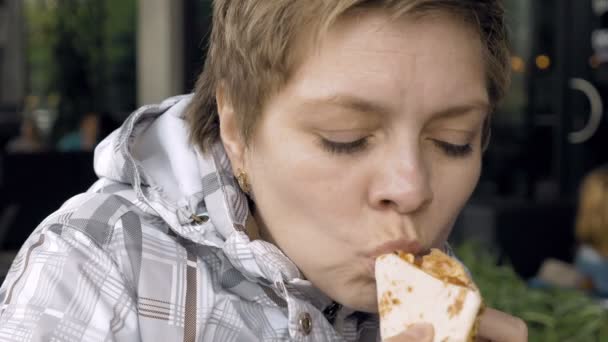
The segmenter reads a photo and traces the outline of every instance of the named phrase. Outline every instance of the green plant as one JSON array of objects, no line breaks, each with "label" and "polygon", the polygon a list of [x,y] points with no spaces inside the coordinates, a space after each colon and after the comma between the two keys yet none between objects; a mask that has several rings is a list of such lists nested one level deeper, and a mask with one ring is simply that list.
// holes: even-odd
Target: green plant
[{"label": "green plant", "polygon": [[509,265],[497,265],[497,257],[474,242],[465,242],[456,248],[456,254],[469,269],[476,283],[479,287],[486,305],[504,311],[521,318],[528,324],[529,334],[529,341],[550,342],[563,342],[608,341],[608,311],[603,308],[592,298],[581,292],[574,290],[554,288],[550,289],[540,289],[530,288],[514,271]]}]

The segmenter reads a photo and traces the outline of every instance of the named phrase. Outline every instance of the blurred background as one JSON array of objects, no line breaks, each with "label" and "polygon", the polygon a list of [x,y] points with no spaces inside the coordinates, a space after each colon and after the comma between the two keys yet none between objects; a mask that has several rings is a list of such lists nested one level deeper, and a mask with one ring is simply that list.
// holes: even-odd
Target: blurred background
[{"label": "blurred background", "polygon": [[[0,254],[0,280],[16,251],[38,223],[71,196],[85,190],[96,179],[92,166],[92,151],[96,143],[115,128],[139,105],[157,102],[169,96],[190,92],[203,63],[210,20],[210,0],[0,0]],[[505,271],[524,293],[544,293],[548,299],[542,310],[512,307],[511,311],[525,310],[528,323],[553,331],[562,312],[555,308],[547,309],[558,294],[552,292],[566,271],[542,267],[548,259],[561,266],[574,265],[581,245],[575,233],[580,186],[586,175],[608,162],[608,120],[606,116],[608,97],[608,0],[505,0],[511,36],[513,81],[509,96],[493,117],[491,144],[485,156],[483,173],[477,190],[456,224],[451,240],[472,263],[480,262],[479,251],[483,251],[484,267]],[[594,303],[602,303],[603,294],[593,288],[579,291]],[[506,308],[524,294],[506,292]],[[601,323],[588,329],[597,333],[603,326],[608,341],[608,324]],[[496,289],[506,278],[497,278],[487,286]],[[562,284],[556,288],[581,288],[578,284]],[[471,264],[472,273],[484,271]],[[596,317],[604,317],[602,311],[593,311]],[[539,318],[533,314],[548,314]]]}]

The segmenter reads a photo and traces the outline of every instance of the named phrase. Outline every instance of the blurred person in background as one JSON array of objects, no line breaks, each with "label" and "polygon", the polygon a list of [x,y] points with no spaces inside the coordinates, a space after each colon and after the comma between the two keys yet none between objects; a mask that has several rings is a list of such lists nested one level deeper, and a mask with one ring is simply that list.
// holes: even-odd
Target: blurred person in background
[{"label": "blurred person in background", "polygon": [[69,133],[62,137],[57,144],[57,149],[62,152],[77,151],[93,151],[100,138],[100,115],[95,112],[87,112],[81,119],[79,125],[78,130]]},{"label": "blurred person in background", "polygon": [[45,146],[41,132],[36,122],[33,118],[26,116],[23,120],[20,127],[20,135],[12,139],[6,144],[5,149],[7,153],[33,153],[45,150]]},{"label": "blurred person in background", "polygon": [[602,297],[608,297],[608,163],[590,172],[585,178],[580,188],[578,208],[576,223],[576,236],[580,244],[575,259],[575,265],[578,271],[582,273],[587,280],[585,287],[590,289],[595,294]]},{"label": "blurred person in background", "polygon": [[579,197],[575,225],[575,232],[577,243],[574,263],[570,264],[560,260],[549,258],[543,262],[536,276],[530,279],[529,284],[534,287],[544,288],[549,287],[555,287],[574,288],[585,291],[594,296],[608,298],[608,164],[593,170],[586,175],[579,189]]},{"label": "blurred person in background", "polygon": [[[215,0],[208,58],[194,94],[176,97],[139,109],[96,147],[95,170],[100,178],[88,191],[71,199],[39,226],[24,244],[0,290],[0,337],[12,340],[29,340],[148,341],[379,341],[378,305],[373,265],[377,256],[398,250],[424,256],[433,247],[449,252],[446,240],[455,221],[479,180],[483,152],[489,139],[489,116],[508,88],[510,67],[503,7],[500,1],[426,0],[311,0],[301,1]],[[524,321],[487,307],[481,315],[478,337],[499,342],[525,342],[527,333]],[[432,326],[413,326],[390,342],[433,341]]]}]

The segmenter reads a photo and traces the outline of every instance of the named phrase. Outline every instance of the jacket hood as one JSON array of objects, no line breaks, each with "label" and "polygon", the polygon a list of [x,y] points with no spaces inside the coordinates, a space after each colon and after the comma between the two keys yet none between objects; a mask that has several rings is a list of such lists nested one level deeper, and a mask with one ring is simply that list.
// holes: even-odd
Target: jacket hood
[{"label": "jacket hood", "polygon": [[[213,193],[222,184],[226,184],[225,192],[235,192],[229,181],[229,177],[223,173],[230,172],[230,165],[217,165],[212,155],[206,158],[200,154],[196,148],[188,143],[188,130],[183,116],[191,96],[181,96],[166,100],[160,104],[144,106],[129,116],[122,126],[102,141],[95,149],[94,166],[96,174],[101,178],[129,185],[134,189],[138,199],[153,209],[172,229],[196,242],[203,242],[200,237],[188,233],[184,227],[197,222],[196,216],[205,219],[209,217],[209,209],[204,197]],[[218,246],[230,235],[227,223],[240,223],[246,215],[247,206],[236,193],[228,199],[235,201],[228,207],[241,209],[231,217],[226,217],[227,210],[220,211],[212,218],[217,222],[222,221],[223,225],[217,225],[218,241],[209,236],[208,244]],[[214,145],[214,150],[221,147]],[[200,175],[208,175],[206,179]]]},{"label": "jacket hood", "polygon": [[144,106],[130,115],[122,126],[102,141],[95,150],[94,164],[95,172],[101,179],[130,185],[134,191],[138,206],[163,220],[175,234],[199,244],[220,248],[234,266],[242,272],[245,277],[258,282],[292,285],[309,298],[315,306],[323,307],[332,301],[306,281],[296,266],[274,245],[261,240],[250,240],[245,229],[249,213],[247,199],[234,179],[229,160],[221,143],[215,144],[209,153],[204,154],[188,141],[189,133],[184,115],[192,95],[184,95],[168,99],[158,105]]}]

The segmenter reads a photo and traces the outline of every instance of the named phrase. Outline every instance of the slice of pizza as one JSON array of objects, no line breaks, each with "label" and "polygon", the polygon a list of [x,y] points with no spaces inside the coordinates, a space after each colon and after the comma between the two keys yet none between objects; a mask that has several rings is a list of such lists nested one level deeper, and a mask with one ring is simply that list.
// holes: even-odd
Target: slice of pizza
[{"label": "slice of pizza", "polygon": [[461,264],[437,249],[433,249],[429,254],[420,258],[401,252],[387,254],[377,257],[375,271],[380,320],[381,336],[383,340],[399,334],[412,324],[419,323],[430,323],[434,326],[435,342],[465,342],[474,341],[478,326],[479,317],[483,307],[480,292],[471,280]]}]

